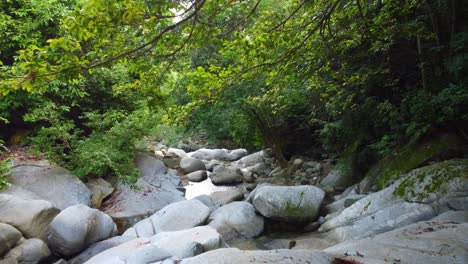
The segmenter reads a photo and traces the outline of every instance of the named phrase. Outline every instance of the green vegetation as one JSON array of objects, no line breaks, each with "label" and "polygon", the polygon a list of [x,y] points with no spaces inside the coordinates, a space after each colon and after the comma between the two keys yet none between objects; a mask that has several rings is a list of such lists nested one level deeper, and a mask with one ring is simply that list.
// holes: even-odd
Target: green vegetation
[{"label": "green vegetation", "polygon": [[409,201],[423,202],[423,201],[431,196],[435,195],[436,197],[440,197],[445,191],[448,183],[457,178],[468,177],[468,159],[462,160],[451,160],[428,166],[415,170],[406,176],[394,191],[395,195],[402,197]]},{"label": "green vegetation", "polygon": [[[10,161],[11,162],[10,158],[5,158],[7,159],[0,160],[0,189],[10,186],[10,184],[7,177],[8,177],[7,173],[10,171],[11,167]],[[3,145],[3,141],[0,140],[0,154],[1,154],[5,151],[7,151],[6,147]]]},{"label": "green vegetation", "polygon": [[[0,3],[0,118],[10,121],[0,125],[2,140],[33,145],[33,149],[84,177],[112,175],[124,181],[134,181],[136,176],[132,163],[139,141],[148,134],[173,143],[180,138],[177,133],[187,132],[205,134],[211,143],[233,143],[251,150],[269,147],[283,163],[292,155],[305,154],[318,158],[348,156],[345,150],[354,149],[357,166],[364,171],[384,157],[392,157],[395,149],[429,139],[442,132],[457,133],[466,143],[468,132],[468,74],[468,54],[467,7],[462,0],[388,1],[324,1],[286,0],[280,5],[274,0],[193,1],[117,0],[43,0],[7,0]],[[389,179],[385,176],[380,183],[382,187]]]}]

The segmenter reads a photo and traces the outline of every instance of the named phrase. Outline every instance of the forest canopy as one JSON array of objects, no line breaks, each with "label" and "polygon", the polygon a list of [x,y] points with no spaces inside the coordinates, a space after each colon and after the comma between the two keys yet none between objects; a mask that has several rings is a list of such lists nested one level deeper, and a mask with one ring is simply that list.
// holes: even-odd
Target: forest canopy
[{"label": "forest canopy", "polygon": [[371,163],[388,154],[395,148],[442,131],[455,131],[468,139],[467,21],[468,4],[461,0],[378,0],[326,1],[288,0],[284,1],[260,0],[194,0],[188,1],[154,0],[4,0],[0,2],[0,126],[3,141],[31,143],[34,149],[83,177],[111,175],[131,182],[136,174],[132,164],[139,139],[160,132],[167,137],[179,129],[205,134],[212,142],[232,142],[247,149],[272,148],[279,160],[303,153],[320,158],[337,157],[352,146],[363,163]]}]

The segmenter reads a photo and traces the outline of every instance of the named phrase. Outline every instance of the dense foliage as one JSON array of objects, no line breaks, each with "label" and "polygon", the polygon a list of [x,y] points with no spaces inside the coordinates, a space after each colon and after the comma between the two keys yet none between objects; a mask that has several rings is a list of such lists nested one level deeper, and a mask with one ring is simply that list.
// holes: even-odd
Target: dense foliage
[{"label": "dense foliage", "polygon": [[7,137],[21,130],[34,130],[33,146],[85,176],[132,175],[131,163],[137,140],[152,131],[162,119],[165,123],[182,125],[191,130],[204,133],[213,141],[231,141],[250,149],[271,147],[280,160],[299,153],[307,153],[320,159],[324,155],[338,155],[351,146],[355,147],[360,163],[374,162],[376,157],[390,153],[394,147],[421,139],[441,130],[455,131],[466,138],[468,125],[467,28],[467,4],[460,0],[388,1],[375,0],[331,1],[288,0],[281,3],[272,0],[242,1],[142,1],[100,0],[58,1],[11,0],[2,3],[0,28],[5,28],[0,44],[2,66],[0,92],[4,95],[0,102],[0,116],[10,122],[2,127]]}]

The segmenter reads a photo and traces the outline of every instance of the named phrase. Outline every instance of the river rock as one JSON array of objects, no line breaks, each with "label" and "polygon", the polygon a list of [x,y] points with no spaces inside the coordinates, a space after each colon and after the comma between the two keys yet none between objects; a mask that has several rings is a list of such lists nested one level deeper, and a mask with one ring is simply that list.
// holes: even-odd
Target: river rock
[{"label": "river rock", "polygon": [[347,225],[339,227],[328,232],[328,236],[332,237],[336,240],[341,241],[359,239],[376,235],[382,233],[420,221],[432,219],[435,215],[435,211],[430,205],[414,203],[409,203],[403,202],[384,208],[366,216],[360,218],[352,223],[352,225]]},{"label": "river rock", "polygon": [[91,178],[93,179],[89,179],[86,185],[92,193],[92,205],[96,208],[100,208],[103,200],[111,194],[114,190],[114,189],[110,183],[101,178]]},{"label": "river rock", "polygon": [[223,206],[234,201],[238,201],[243,199],[245,197],[244,196],[243,192],[239,189],[231,189],[233,190],[220,191],[210,194],[210,196],[219,206]]},{"label": "river rock", "polygon": [[115,192],[107,199],[103,205],[104,212],[112,217],[120,232],[124,232],[128,228],[132,226],[139,221],[153,214],[169,204],[178,201],[185,200],[183,192],[180,191],[180,178],[175,170],[168,170],[162,162],[144,153],[137,153],[137,164],[140,176],[135,184],[135,188],[121,183],[117,184]]},{"label": "river rock", "polygon": [[252,202],[256,209],[264,216],[268,218],[289,222],[299,222],[312,221],[317,218],[321,204],[325,196],[325,192],[319,188],[312,186],[302,185],[304,186],[261,186],[256,189],[252,197]]},{"label": "river rock", "polygon": [[217,230],[225,240],[231,240],[239,238],[252,238],[258,236],[263,231],[264,225],[263,217],[256,215],[254,207],[250,203],[244,202],[233,202],[219,208],[212,213],[209,218],[209,225]]},{"label": "river rock", "polygon": [[188,153],[189,156],[202,160],[209,160],[230,161],[234,161],[239,159],[247,155],[247,151],[244,149],[236,149],[232,150],[222,149],[209,149],[203,148],[196,151]]},{"label": "river rock", "polygon": [[468,211],[448,211],[444,213],[437,216],[430,220],[433,222],[442,222],[461,223],[468,223]]},{"label": "river rock", "polygon": [[200,201],[210,209],[210,213],[219,208],[220,207],[218,203],[210,196],[206,195],[200,195],[193,198],[191,199],[194,200],[198,200]]},{"label": "river rock", "polygon": [[211,180],[213,184],[218,185],[229,184],[238,183],[242,181],[242,175],[240,169],[234,166],[229,166],[219,165],[214,168],[213,172],[210,176]]},{"label": "river rock", "polygon": [[237,164],[241,167],[244,168],[256,165],[257,164],[264,163],[265,161],[266,152],[262,150],[243,157],[235,163]]},{"label": "river rock", "polygon": [[0,194],[0,222],[2,222],[13,226],[17,229],[27,238],[40,238],[46,241],[47,235],[47,228],[52,220],[60,211],[60,210],[53,206],[51,202],[43,200],[26,200],[9,195],[4,194]]},{"label": "river rock", "polygon": [[56,253],[62,256],[70,256],[79,252],[88,246],[94,243],[108,238],[112,236],[114,232],[114,224],[111,218],[107,215],[96,209],[92,209],[85,205],[76,205],[67,208],[57,215],[50,224],[49,228],[48,243],[51,249]]},{"label": "river rock", "polygon": [[46,243],[41,240],[36,238],[26,240],[8,252],[3,258],[7,261],[11,261],[11,263],[23,263],[34,264],[38,263],[47,258],[51,255],[50,251]]},{"label": "river rock", "polygon": [[180,168],[184,174],[186,174],[201,170],[206,170],[205,164],[200,160],[195,158],[189,157],[184,157],[186,158],[182,158],[180,162]]},{"label": "river rock", "polygon": [[204,224],[210,214],[210,209],[199,200],[187,200],[178,202],[168,205],[157,212],[150,217],[139,222],[134,226],[123,234],[125,236],[131,236],[135,233],[137,237],[150,237],[160,232],[177,231],[192,228]]},{"label": "river rock", "polygon": [[149,238],[138,238],[107,250],[90,259],[86,264],[98,264],[103,263],[107,264],[134,263],[150,263],[163,260],[171,257],[175,257],[180,259],[190,257],[200,253],[222,247],[224,243],[220,235],[213,228],[206,226],[203,226],[185,230],[170,232],[163,232]]},{"label": "river rock", "polygon": [[17,229],[10,225],[3,223],[0,222],[0,256],[2,256],[13,247],[15,246],[17,242],[21,239],[22,235],[20,231],[17,230]]},{"label": "river rock", "polygon": [[188,181],[196,182],[200,182],[206,179],[207,177],[207,171],[205,170],[199,170],[187,174],[186,177],[190,180]]},{"label": "river rock", "polygon": [[[361,199],[344,210],[337,216],[324,223],[318,231],[323,232],[339,228],[341,228],[333,233],[340,238],[348,238],[352,236],[352,229],[366,229],[368,235],[376,234],[418,221],[431,218],[440,212],[447,211],[450,207],[449,203],[453,197],[464,197],[468,196],[468,179],[463,177],[464,173],[468,167],[466,160],[460,161],[454,160],[428,166],[414,170],[406,175],[392,185],[378,192],[371,194],[366,197]],[[431,192],[426,191],[434,184],[438,185]],[[408,215],[403,214],[399,210],[406,211]],[[343,231],[349,229],[350,233]],[[409,201],[413,205],[408,204]]]},{"label": "river rock", "polygon": [[9,180],[13,185],[18,186],[35,194],[43,200],[50,201],[53,205],[61,210],[73,205],[82,204],[91,205],[91,193],[84,183],[80,181],[77,177],[71,174],[68,170],[44,160],[40,161],[31,160],[26,163],[16,165],[11,172],[9,176]]},{"label": "river rock", "polygon": [[356,194],[357,195],[352,195],[346,196],[346,198],[338,200],[330,204],[329,204],[325,207],[328,213],[330,214],[340,212],[344,210],[346,208],[350,206],[355,202],[365,197],[366,197],[366,195],[362,195]]},{"label": "river rock", "polygon": [[167,153],[173,153],[177,155],[178,157],[182,158],[187,157],[187,153],[182,149],[176,148],[169,148],[167,151]]},{"label": "river rock", "polygon": [[446,263],[457,264],[464,264],[468,258],[468,224],[444,223],[428,221],[424,221],[407,226],[388,232],[359,240],[347,241],[323,250],[334,257],[342,259],[343,263],[399,263],[432,264]]},{"label": "river rock", "polygon": [[261,264],[265,263],[288,264],[331,264],[333,260],[332,257],[324,253],[316,251],[300,250],[286,250],[286,249],[266,251],[262,250],[254,250],[250,251],[246,250],[241,250],[234,248],[227,248],[225,249],[219,249],[207,252],[191,258],[186,258],[179,262],[181,264],[235,264],[244,263]]},{"label": "river rock", "polygon": [[68,263],[73,264],[80,264],[84,263],[93,257],[108,249],[115,247],[119,245],[130,241],[134,239],[134,237],[124,236],[116,236],[93,244],[87,248],[77,256],[72,259],[68,261]]}]

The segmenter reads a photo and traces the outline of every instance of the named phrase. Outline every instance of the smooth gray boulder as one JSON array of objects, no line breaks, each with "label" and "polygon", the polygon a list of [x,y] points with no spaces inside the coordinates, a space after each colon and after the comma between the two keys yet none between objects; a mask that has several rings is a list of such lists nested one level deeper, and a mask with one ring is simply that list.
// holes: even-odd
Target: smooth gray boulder
[{"label": "smooth gray boulder", "polygon": [[186,230],[170,232],[163,232],[149,238],[138,238],[107,250],[90,259],[86,264],[98,264],[103,263],[107,264],[134,263],[150,263],[163,260],[172,257],[181,259],[193,256],[200,253],[222,247],[224,243],[219,233],[211,227],[206,226],[202,226]]},{"label": "smooth gray boulder", "polygon": [[51,202],[43,200],[26,200],[9,195],[4,194],[0,194],[0,222],[2,222],[13,226],[17,229],[27,238],[39,238],[45,240],[47,239],[47,228],[52,220],[60,211],[59,209],[53,206]]},{"label": "smooth gray boulder", "polygon": [[189,181],[194,182],[200,182],[206,179],[207,177],[207,171],[205,170],[199,170],[187,174],[186,177],[187,177]]},{"label": "smooth gray boulder", "polygon": [[207,160],[207,161],[211,160],[228,161],[234,161],[239,159],[247,155],[247,151],[244,149],[236,149],[232,150],[222,149],[209,149],[203,148],[196,151],[188,153],[188,156],[202,160]]},{"label": "smooth gray boulder", "polygon": [[88,247],[78,255],[76,256],[72,259],[68,261],[68,263],[73,264],[80,264],[84,263],[93,257],[109,249],[130,241],[134,239],[133,237],[125,236],[117,236],[95,243]]},{"label": "smooth gray boulder", "polygon": [[38,238],[34,238],[26,240],[11,250],[4,256],[4,260],[9,261],[12,263],[20,263],[35,264],[49,257],[51,253],[46,243]]},{"label": "smooth gray boulder", "polygon": [[[449,203],[453,198],[468,196],[468,179],[463,177],[464,172],[468,167],[467,161],[458,161],[454,160],[435,164],[418,169],[412,171],[390,186],[378,192],[371,194],[366,197],[361,199],[347,208],[343,210],[340,214],[324,223],[319,229],[320,233],[346,226],[350,226],[344,229],[353,229],[358,222],[364,226],[373,221],[375,226],[386,225],[386,232],[393,222],[394,228],[400,227],[403,224],[410,224],[409,220],[414,222],[429,219],[442,212],[446,211],[450,208]],[[399,216],[398,210],[411,211],[410,207],[415,210],[408,215],[411,217]],[[375,223],[374,219],[378,216],[379,222]],[[415,205],[407,205],[408,201]],[[383,216],[390,217],[386,220]],[[397,217],[397,221],[391,219]],[[449,176],[452,178],[444,178]],[[433,187],[437,184],[436,188]]]},{"label": "smooth gray boulder", "polygon": [[149,237],[161,232],[176,231],[192,228],[204,224],[210,214],[210,209],[199,200],[187,200],[178,202],[168,205],[157,212],[150,217],[139,222],[123,234],[124,236]]},{"label": "smooth gray boulder", "polygon": [[181,264],[238,264],[242,263],[257,264],[263,264],[267,263],[274,264],[331,264],[334,258],[322,252],[305,250],[288,250],[284,249],[267,251],[259,250],[247,251],[249,250],[241,250],[234,248],[228,248],[224,249],[219,249],[207,252],[191,258],[186,258],[179,262]]},{"label": "smooth gray boulder", "polygon": [[17,242],[21,239],[22,235],[20,231],[17,230],[17,229],[10,225],[3,223],[0,222],[0,257],[2,256],[8,251],[15,246]]},{"label": "smooth gray boulder", "polygon": [[468,211],[447,211],[431,219],[431,222],[442,222],[461,223],[468,223]]},{"label": "smooth gray boulder", "polygon": [[259,212],[265,217],[277,220],[289,222],[301,222],[312,221],[317,218],[321,204],[325,196],[325,192],[318,187],[306,185],[300,186],[261,186],[256,189],[252,197],[252,203]]},{"label": "smooth gray boulder", "polygon": [[220,207],[218,203],[210,196],[206,195],[200,195],[193,198],[191,199],[194,200],[198,200],[200,201],[210,209],[210,213],[219,208]]},{"label": "smooth gray boulder", "polygon": [[87,188],[88,187],[92,194],[92,206],[96,208],[100,208],[103,200],[109,196],[114,191],[114,187],[108,182],[101,178],[92,178],[91,180],[90,178],[86,184]]},{"label": "smooth gray boulder", "polygon": [[81,251],[91,244],[111,237],[115,231],[112,219],[107,215],[96,209],[92,209],[85,205],[75,205],[64,210],[54,218],[49,227],[48,244],[52,251],[62,256],[71,256]]},{"label": "smooth gray boulder", "polygon": [[71,174],[68,170],[44,160],[40,161],[28,160],[27,163],[19,164],[14,167],[10,173],[9,180],[13,185],[20,187],[35,194],[43,200],[50,201],[53,205],[61,210],[76,204],[82,204],[91,205],[91,193],[84,183],[75,176]]},{"label": "smooth gray boulder", "polygon": [[223,206],[232,202],[242,200],[244,197],[244,193],[239,189],[231,189],[233,190],[220,191],[210,194],[210,196],[219,206]]},{"label": "smooth gray boulder", "polygon": [[204,163],[200,160],[195,158],[189,157],[185,157],[180,160],[180,165],[179,165],[181,170],[184,174],[188,174],[197,171],[202,170],[206,170],[206,167]]},{"label": "smooth gray boulder", "polygon": [[209,225],[218,231],[226,241],[230,240],[256,237],[263,231],[264,225],[264,221],[263,217],[256,215],[254,207],[249,202],[233,202],[219,208],[212,213],[209,218]]},{"label": "smooth gray boulder", "polygon": [[424,221],[371,237],[358,240],[347,241],[325,249],[324,252],[347,261],[346,263],[398,263],[431,264],[447,263],[456,264],[465,264],[468,257],[468,224],[444,223],[428,221]]},{"label": "smooth gray boulder", "polygon": [[266,152],[262,150],[243,157],[235,163],[238,165],[243,168],[244,168],[256,165],[257,164],[264,163],[265,161]]},{"label": "smooth gray boulder", "polygon": [[217,185],[230,184],[242,182],[242,174],[239,168],[232,166],[218,165],[213,169],[213,173],[209,176],[213,184]]},{"label": "smooth gray boulder", "polygon": [[125,184],[118,183],[114,192],[103,204],[102,209],[105,213],[112,217],[121,233],[139,221],[150,216],[161,209],[165,206],[174,202],[185,200],[184,193],[180,191],[180,178],[175,170],[168,170],[162,162],[145,153],[137,153],[137,165],[139,170],[140,176],[135,184],[135,188]]},{"label": "smooth gray boulder", "polygon": [[361,218],[353,222],[352,225],[347,225],[336,228],[327,233],[328,236],[338,241],[354,240],[372,236],[382,233],[420,221],[432,219],[435,215],[435,211],[430,205],[414,203],[408,203],[404,202],[379,210],[374,213]]}]

